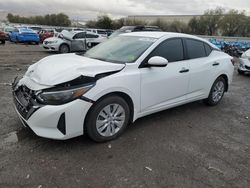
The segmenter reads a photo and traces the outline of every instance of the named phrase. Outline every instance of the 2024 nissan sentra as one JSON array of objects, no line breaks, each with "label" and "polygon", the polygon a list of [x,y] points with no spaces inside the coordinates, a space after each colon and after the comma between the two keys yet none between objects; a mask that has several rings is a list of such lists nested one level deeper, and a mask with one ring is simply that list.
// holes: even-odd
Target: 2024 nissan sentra
[{"label": "2024 nissan sentra", "polygon": [[24,76],[18,81],[13,81],[13,91],[15,106],[17,112],[25,126],[29,126],[38,136],[60,140],[72,138],[86,133],[93,140],[99,142],[107,141],[118,137],[124,131],[128,124],[141,117],[170,108],[194,101],[203,100],[209,105],[214,105],[218,104],[229,87],[232,80],[234,68],[232,58],[207,41],[190,35],[174,33],[156,32],[136,32],[121,35],[108,40],[88,51],[83,55],[69,54],[49,56],[30,66]]}]

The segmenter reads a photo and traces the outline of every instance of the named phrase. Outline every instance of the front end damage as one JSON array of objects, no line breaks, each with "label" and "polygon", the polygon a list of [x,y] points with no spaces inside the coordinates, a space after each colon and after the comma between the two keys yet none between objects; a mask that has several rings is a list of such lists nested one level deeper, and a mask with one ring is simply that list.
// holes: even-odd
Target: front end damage
[{"label": "front end damage", "polygon": [[[32,65],[20,80],[15,79],[12,85],[12,92],[15,109],[23,124],[27,127],[27,126],[36,134],[42,137],[54,139],[63,140],[82,135],[84,128],[84,123],[87,113],[93,104],[95,102],[84,96],[91,88],[93,88],[98,80],[120,71],[125,66],[116,66],[110,65],[110,67],[106,66],[105,67],[106,72],[93,68],[93,72],[90,72],[92,64],[82,62],[83,66],[81,67],[76,63],[67,67],[67,69],[60,67],[54,70],[48,68],[49,64],[46,64],[46,71],[44,65]],[[88,77],[83,75],[88,73]],[[55,76],[51,77],[52,76],[54,71]],[[108,65],[106,62],[104,65]]]}]

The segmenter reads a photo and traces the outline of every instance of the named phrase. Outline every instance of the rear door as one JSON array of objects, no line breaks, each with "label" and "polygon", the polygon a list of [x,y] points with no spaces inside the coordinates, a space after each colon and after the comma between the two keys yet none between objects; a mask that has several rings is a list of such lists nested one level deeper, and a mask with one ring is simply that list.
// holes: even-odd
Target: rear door
[{"label": "rear door", "polygon": [[187,39],[186,37],[185,42],[185,47],[187,55],[188,60],[186,61],[189,63],[190,71],[190,81],[187,98],[191,100],[194,99],[204,98],[208,94],[213,77],[213,74],[219,64],[216,64],[213,59],[210,55],[212,51],[212,48],[206,43],[202,41],[193,39]]}]

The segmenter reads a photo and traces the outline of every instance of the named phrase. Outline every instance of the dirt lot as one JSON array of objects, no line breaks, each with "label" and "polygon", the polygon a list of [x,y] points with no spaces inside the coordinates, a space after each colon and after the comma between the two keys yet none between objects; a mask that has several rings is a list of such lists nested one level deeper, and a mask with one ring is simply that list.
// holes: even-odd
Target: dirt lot
[{"label": "dirt lot", "polygon": [[35,188],[54,187],[100,187],[104,188],[117,187],[151,187],[250,187],[250,76],[240,76],[235,72],[234,81],[230,90],[219,105],[215,107],[207,107],[201,102],[197,102],[161,112],[138,120],[132,125],[127,130],[119,139],[108,143],[100,144],[94,143],[84,136],[65,141],[57,141],[40,138],[27,129],[23,128],[21,123],[14,111],[12,103],[10,83],[14,76],[23,74],[29,65],[52,53],[46,53],[41,47],[34,45],[8,44],[0,46],[0,150],[0,187],[31,187]]}]

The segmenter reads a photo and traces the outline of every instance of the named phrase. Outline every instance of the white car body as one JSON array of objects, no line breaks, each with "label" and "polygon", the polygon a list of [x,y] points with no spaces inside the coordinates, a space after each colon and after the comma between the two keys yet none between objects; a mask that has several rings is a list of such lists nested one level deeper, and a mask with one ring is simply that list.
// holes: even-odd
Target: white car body
[{"label": "white car body", "polygon": [[250,49],[248,50],[242,54],[241,58],[240,59],[240,63],[238,69],[239,72],[242,73],[250,73]]},{"label": "white car body", "polygon": [[[224,76],[228,86],[232,81],[234,66],[232,65],[230,56],[220,51],[214,46],[205,40],[189,35],[175,33],[155,32],[133,32],[135,33],[123,34],[120,37],[147,37],[155,42],[143,52],[135,62],[122,64],[107,62],[73,54],[56,55],[45,58],[30,66],[28,70],[21,80],[14,84],[14,91],[21,87],[29,88],[24,92],[40,92],[54,87],[59,84],[73,80],[81,76],[94,78],[103,73],[111,73],[96,80],[95,85],[80,98],[64,104],[58,105],[43,105],[39,107],[35,105],[32,108],[32,113],[28,118],[20,113],[23,109],[16,103],[16,110],[20,118],[25,125],[30,127],[38,136],[54,139],[64,140],[84,134],[84,128],[85,120],[89,111],[95,102],[111,93],[117,93],[125,95],[131,99],[132,104],[129,105],[133,107],[132,122],[141,117],[190,102],[208,98],[212,85],[218,77]],[[140,68],[140,66],[147,56],[160,44],[164,41],[175,38],[197,40],[208,45],[213,49],[209,55],[205,57],[193,59],[188,59],[172,63],[168,63],[167,67],[160,67]],[[62,114],[64,114],[65,128],[63,133],[58,127]],[[185,69],[190,71],[185,73]],[[29,115],[31,110],[27,112]]]}]

